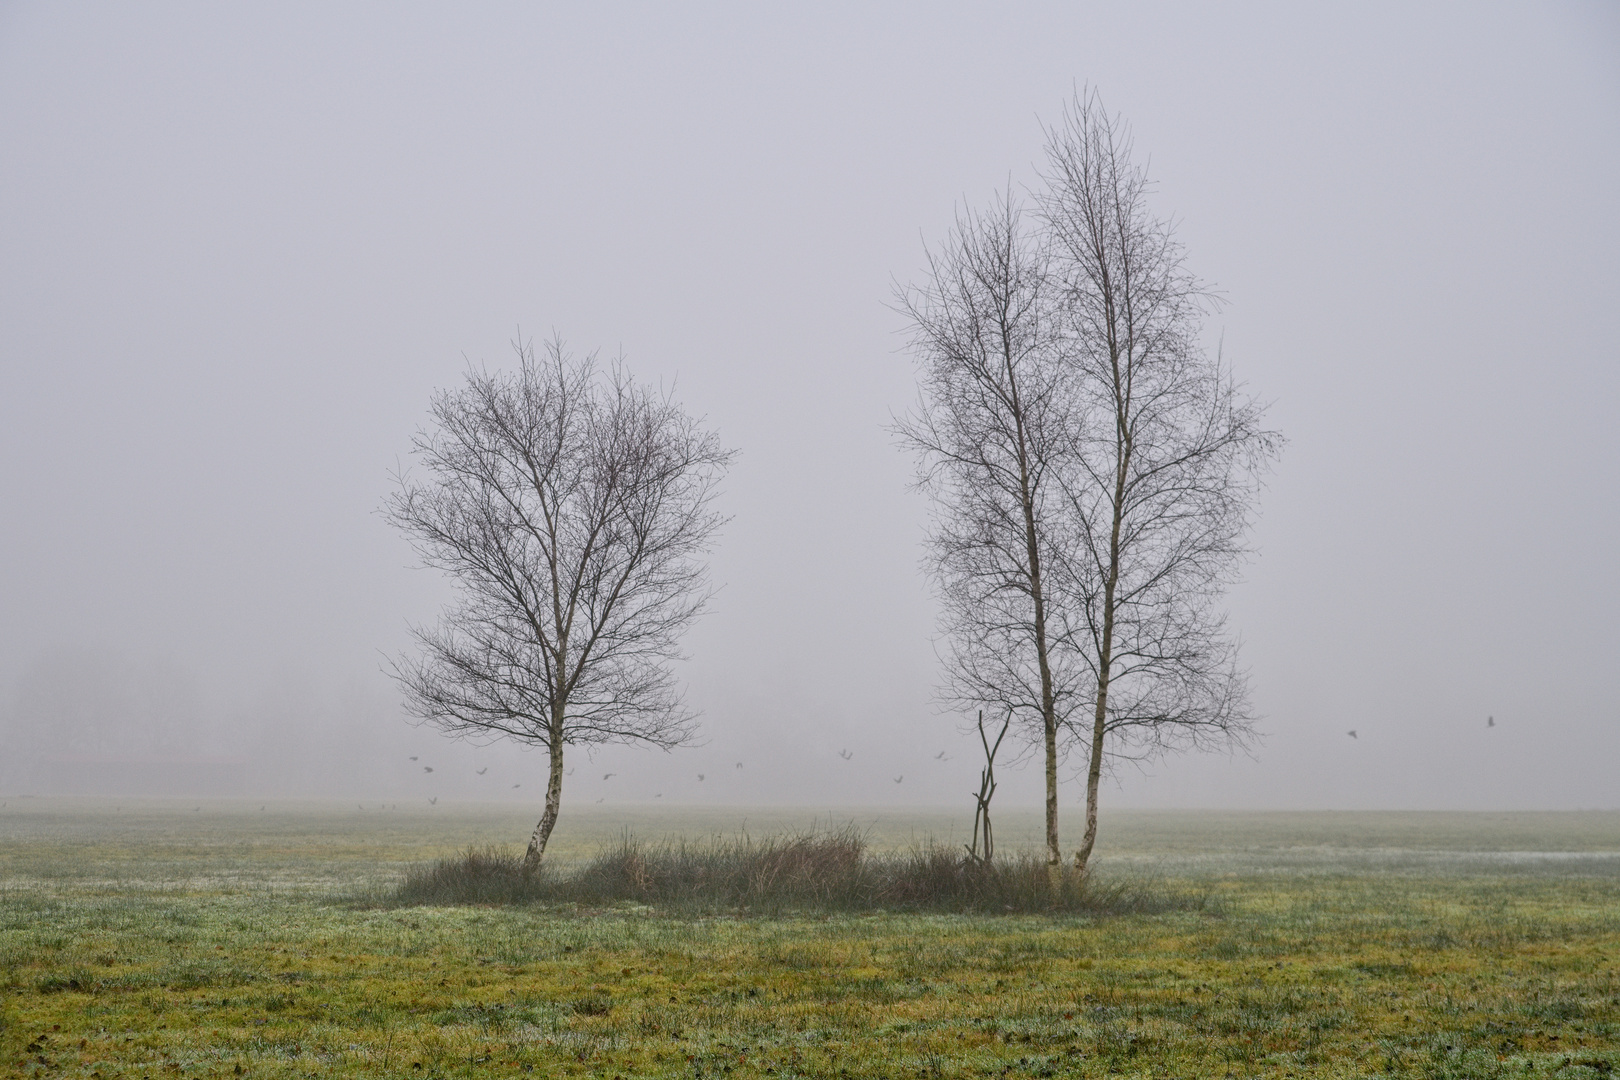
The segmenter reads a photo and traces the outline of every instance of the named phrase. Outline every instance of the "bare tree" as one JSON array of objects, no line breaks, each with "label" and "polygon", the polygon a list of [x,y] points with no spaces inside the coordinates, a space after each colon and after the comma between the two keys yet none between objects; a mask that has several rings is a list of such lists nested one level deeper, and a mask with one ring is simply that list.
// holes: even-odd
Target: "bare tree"
[{"label": "bare tree", "polygon": [[601,372],[593,355],[577,361],[555,340],[538,359],[530,345],[517,344],[519,367],[512,375],[470,369],[462,386],[433,396],[431,427],[417,434],[412,450],[428,478],[420,483],[404,474],[385,508],[387,518],[409,538],[425,564],[449,574],[460,595],[435,627],[412,627],[421,654],[397,658],[392,667],[412,714],[457,735],[511,739],[545,748],[550,758],[545,810],[530,839],[524,866],[536,871],[560,809],[565,746],[638,742],[669,749],[689,739],[694,718],[684,707],[668,662],[677,657],[679,637],[709,599],[703,553],[721,520],[710,504],[731,455],[666,393],[635,383],[619,362]]},{"label": "bare tree", "polygon": [[1059,741],[1083,670],[1065,666],[1053,644],[1072,631],[1046,578],[1062,510],[1053,470],[1065,450],[1064,373],[1057,359],[1047,271],[1009,193],[987,213],[964,212],[941,250],[930,254],[926,284],[899,292],[899,306],[912,323],[912,348],[919,365],[920,401],[909,415],[895,422],[895,431],[918,456],[918,485],[934,502],[929,564],[940,597],[947,652],[943,703],[967,711],[981,707],[1011,718],[1044,756],[1048,861],[1055,879],[1062,863],[1057,828]]},{"label": "bare tree", "polygon": [[1054,554],[1051,580],[1075,622],[1057,648],[1086,668],[1093,691],[1088,724],[1082,730],[1088,751],[1085,835],[1074,863],[1083,872],[1096,841],[1099,782],[1105,759],[1151,756],[1170,749],[1240,743],[1252,733],[1247,686],[1217,602],[1240,562],[1261,472],[1280,447],[1280,437],[1262,427],[1263,408],[1240,393],[1228,370],[1199,341],[1211,295],[1188,271],[1171,223],[1150,213],[1147,171],[1133,162],[1130,131],[1090,92],[1077,96],[1058,127],[1048,132],[1046,186],[1038,202],[1050,246],[1055,323],[1060,324],[1071,445],[1055,477],[1069,541]]}]

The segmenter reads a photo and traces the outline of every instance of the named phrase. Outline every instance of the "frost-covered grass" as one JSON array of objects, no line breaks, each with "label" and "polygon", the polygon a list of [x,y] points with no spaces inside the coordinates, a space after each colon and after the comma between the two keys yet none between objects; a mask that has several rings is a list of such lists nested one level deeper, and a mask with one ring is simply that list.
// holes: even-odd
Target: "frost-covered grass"
[{"label": "frost-covered grass", "polygon": [[[1123,824],[1100,873],[1154,876],[1155,888],[1210,897],[1201,908],[1114,915],[820,911],[701,914],[635,902],[400,907],[384,901],[408,867],[492,837],[469,810],[455,828],[281,807],[279,825],[242,813],[147,807],[145,824],[81,806],[62,819],[0,814],[0,1075],[131,1076],[756,1076],[1610,1076],[1620,1068],[1620,814],[1510,822],[1508,841],[1491,841],[1492,822],[1451,819],[1426,835],[1393,822],[1305,819],[1293,833],[1282,816],[1222,825],[1223,842],[1177,846],[1176,814]],[[1186,832],[1211,834],[1208,820],[1185,815]]]}]

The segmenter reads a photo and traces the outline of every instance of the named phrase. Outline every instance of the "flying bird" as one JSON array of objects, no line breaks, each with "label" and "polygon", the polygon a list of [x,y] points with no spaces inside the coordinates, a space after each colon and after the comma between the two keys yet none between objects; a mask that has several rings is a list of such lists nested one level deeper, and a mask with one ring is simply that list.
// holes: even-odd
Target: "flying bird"
[{"label": "flying bird", "polygon": [[566,772],[566,775],[570,776],[574,774],[575,768],[570,767]]},{"label": "flying bird", "polygon": [[901,776],[894,778],[893,782],[897,784],[901,783],[903,780],[903,774]]},{"label": "flying bird", "polygon": [[842,759],[847,761],[852,759],[853,755],[849,750],[844,749],[839,752],[839,755]]},{"label": "flying bird", "polygon": [[657,793],[654,798],[662,798],[662,793]]},{"label": "flying bird", "polygon": [[603,780],[605,781],[612,778],[616,773],[609,772],[603,776]]},{"label": "flying bird", "polygon": [[700,782],[704,781],[705,778],[705,774],[697,774],[697,780]]},{"label": "flying bird", "polygon": [[743,765],[740,761],[735,764],[735,769],[742,769]]},{"label": "flying bird", "polygon": [[1356,731],[1352,729],[1347,732],[1348,736],[1354,739],[1358,738]]},{"label": "flying bird", "polygon": [[522,787],[521,783],[517,783],[511,786],[515,789]]},{"label": "flying bird", "polygon": [[436,797],[430,797],[429,801],[431,805],[436,805],[437,799]]},{"label": "flying bird", "polygon": [[425,773],[431,773],[435,770],[430,766],[423,766]]},{"label": "flying bird", "polygon": [[939,754],[935,755],[935,760],[943,762],[951,760],[951,759],[947,757],[945,751],[941,751]]},{"label": "flying bird", "polygon": [[487,771],[487,765],[486,767],[478,770],[476,772],[477,775],[484,775]]},{"label": "flying bird", "polygon": [[409,760],[410,760],[414,762],[418,760],[418,756],[410,756]]},{"label": "flying bird", "polygon": [[359,809],[364,810],[363,805],[359,804],[357,804],[357,809]]},{"label": "flying bird", "polygon": [[598,798],[596,801],[597,805],[603,802],[605,798]]},{"label": "flying bird", "polygon": [[1494,716],[1488,716],[1487,721],[1487,728],[1495,726]]}]

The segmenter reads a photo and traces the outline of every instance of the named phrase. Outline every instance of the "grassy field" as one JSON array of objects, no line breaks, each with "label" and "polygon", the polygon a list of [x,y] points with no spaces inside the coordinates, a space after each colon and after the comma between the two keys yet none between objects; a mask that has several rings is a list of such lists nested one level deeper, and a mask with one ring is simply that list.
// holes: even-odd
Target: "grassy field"
[{"label": "grassy field", "polygon": [[[814,913],[680,917],[629,903],[597,909],[398,907],[385,900],[407,866],[474,844],[520,841],[533,822],[508,808],[84,802],[8,799],[0,814],[0,1074],[98,1077],[543,1075],[604,1077],[1263,1076],[1607,1077],[1620,1072],[1620,814],[1118,814],[1105,819],[1100,876],[1135,878],[1197,902],[1166,914],[1105,917]],[[766,835],[813,824],[858,823],[878,850],[960,839],[964,822],[932,814],[599,810],[568,816],[555,841],[560,862],[579,861],[631,830],[641,837]],[[1038,834],[1035,815],[1006,813],[996,824],[1003,847],[1028,846]]]}]

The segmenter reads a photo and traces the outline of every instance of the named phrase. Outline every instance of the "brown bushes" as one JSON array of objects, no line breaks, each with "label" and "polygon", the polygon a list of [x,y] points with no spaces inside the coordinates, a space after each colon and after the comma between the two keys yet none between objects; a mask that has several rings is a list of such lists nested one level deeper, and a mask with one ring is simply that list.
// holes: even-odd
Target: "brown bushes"
[{"label": "brown bushes", "polygon": [[519,855],[494,849],[473,850],[411,870],[391,898],[399,904],[493,904],[566,903],[596,905],[628,900],[670,909],[775,913],[796,910],[924,910],[941,912],[1127,914],[1202,907],[1202,898],[1177,896],[1139,881],[1102,881],[1069,875],[1054,895],[1044,862],[1028,855],[981,865],[936,844],[897,854],[869,854],[858,830],[847,828],[754,840],[744,838],[693,844],[683,841],[650,847],[628,835],[570,874],[546,869],[532,879],[523,876]]}]

